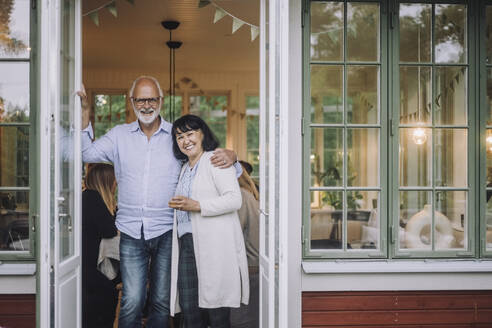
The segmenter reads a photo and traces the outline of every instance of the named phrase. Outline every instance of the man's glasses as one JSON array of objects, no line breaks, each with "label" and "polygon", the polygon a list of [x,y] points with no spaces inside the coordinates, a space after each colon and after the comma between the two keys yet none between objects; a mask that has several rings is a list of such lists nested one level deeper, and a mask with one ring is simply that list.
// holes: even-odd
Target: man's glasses
[{"label": "man's glasses", "polygon": [[132,98],[135,104],[140,107],[145,105],[146,101],[150,106],[154,106],[153,107],[157,105],[160,99],[160,97],[156,97],[152,98]]}]

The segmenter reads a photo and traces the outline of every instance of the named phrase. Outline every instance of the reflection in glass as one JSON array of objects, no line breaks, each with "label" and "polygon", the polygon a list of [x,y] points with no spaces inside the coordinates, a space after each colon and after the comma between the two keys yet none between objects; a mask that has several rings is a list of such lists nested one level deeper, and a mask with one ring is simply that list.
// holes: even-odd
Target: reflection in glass
[{"label": "reflection in glass", "polygon": [[29,40],[30,20],[30,0],[10,0],[0,2],[0,58],[29,58],[30,54]]},{"label": "reflection in glass", "polygon": [[347,191],[347,249],[375,249],[379,248],[380,232],[380,226],[378,206],[379,200],[379,192],[375,191]]},{"label": "reflection in glass", "polygon": [[5,62],[0,64],[0,123],[11,122],[29,122],[30,103],[29,90],[29,63],[19,62]]},{"label": "reflection in glass", "polygon": [[343,221],[343,192],[339,191],[311,191],[311,249],[342,249]]},{"label": "reflection in glass", "polygon": [[492,68],[488,67],[490,68],[487,68],[487,75],[486,96],[486,106],[488,110],[487,120],[486,124],[488,125],[492,125]]},{"label": "reflection in glass", "polygon": [[311,153],[310,157],[311,167],[311,186],[343,186],[343,130],[339,128],[313,128],[311,131]]},{"label": "reflection in glass", "polygon": [[467,125],[467,71],[465,67],[436,67],[435,71],[436,85],[436,94],[434,98],[435,108],[435,122],[439,125]]},{"label": "reflection in glass", "polygon": [[311,93],[311,123],[343,123],[343,66],[311,65],[311,83],[310,87]]},{"label": "reflection in glass", "polygon": [[366,129],[359,128],[355,129],[348,129],[347,132],[347,186],[368,187],[366,186],[377,187],[379,184],[379,129],[375,128],[368,128]]},{"label": "reflection in glass", "polygon": [[400,124],[412,124],[416,123],[421,124],[431,124],[432,95],[431,68],[429,67],[400,66]]},{"label": "reflection in glass", "polygon": [[311,2],[311,30],[310,41],[311,49],[310,51],[312,60],[327,61],[341,61],[343,58],[344,22],[343,13],[343,2]]},{"label": "reflection in glass", "polygon": [[25,126],[17,127],[2,126],[4,127],[0,127],[0,187],[24,187],[29,186],[29,127]]},{"label": "reflection in glass", "polygon": [[431,150],[432,130],[427,128],[422,129],[423,133],[427,136],[427,141],[422,144],[417,144],[414,139],[414,134],[417,129],[415,128],[400,128],[399,161],[400,186],[431,186],[431,172],[432,161]]},{"label": "reflection in glass", "polygon": [[98,94],[94,96],[94,109],[95,113],[94,118],[95,123],[94,128],[96,138],[106,134],[109,130],[115,126],[126,122],[126,95],[110,95]]},{"label": "reflection in glass", "polygon": [[380,38],[379,33],[379,4],[373,3],[355,3],[349,2],[347,5],[347,52],[349,61],[379,61],[379,42]]},{"label": "reflection in glass", "polygon": [[60,106],[59,135],[64,141],[60,142],[62,156],[59,159],[59,195],[56,196],[65,199],[58,203],[59,218],[59,252],[60,260],[64,260],[70,257],[74,254],[75,236],[73,228],[73,221],[75,210],[74,197],[74,189],[75,163],[73,159],[74,125],[74,105],[75,97],[73,97],[75,90],[75,43],[74,30],[75,10],[74,3],[68,0],[63,0],[61,3],[61,45],[60,58],[61,62],[60,73],[61,88],[60,97]]},{"label": "reflection in glass", "polygon": [[466,5],[450,4],[435,4],[435,61],[438,63],[465,63],[467,60],[466,53],[467,55],[467,12]]},{"label": "reflection in glass", "polygon": [[378,124],[379,102],[378,92],[379,86],[379,66],[348,66],[347,71],[348,78],[347,85],[347,122],[355,124]]},{"label": "reflection in glass", "polygon": [[431,192],[425,191],[400,191],[399,203],[400,213],[398,232],[399,246],[400,249],[432,249],[430,227],[432,221],[431,214],[429,207],[431,203]]},{"label": "reflection in glass", "polygon": [[0,194],[0,251],[27,251],[30,249],[29,230],[29,192],[27,191],[18,192],[10,191],[2,191]]},{"label": "reflection in glass", "polygon": [[488,60],[487,63],[490,64],[492,63],[492,6],[486,6],[486,31],[485,35],[486,39],[486,55]]},{"label": "reflection in glass", "polygon": [[486,171],[487,181],[487,185],[488,187],[492,187],[492,129],[487,129],[486,132],[486,167],[487,173]]},{"label": "reflection in glass", "polygon": [[467,248],[466,234],[467,226],[467,192],[463,191],[436,191],[436,212],[434,220],[435,249]]},{"label": "reflection in glass", "polygon": [[467,167],[467,143],[468,141],[466,129],[435,129],[435,133],[434,158],[436,171],[435,176],[435,186],[458,187],[467,188],[467,176],[468,172]]},{"label": "reflection in glass", "polygon": [[400,62],[431,62],[431,16],[432,5],[428,4],[400,4],[399,12],[400,26]]},{"label": "reflection in glass", "polygon": [[224,95],[225,96],[190,96],[190,113],[201,117],[209,126],[216,136],[220,143],[220,147],[226,147],[226,135],[227,119],[228,97]]}]

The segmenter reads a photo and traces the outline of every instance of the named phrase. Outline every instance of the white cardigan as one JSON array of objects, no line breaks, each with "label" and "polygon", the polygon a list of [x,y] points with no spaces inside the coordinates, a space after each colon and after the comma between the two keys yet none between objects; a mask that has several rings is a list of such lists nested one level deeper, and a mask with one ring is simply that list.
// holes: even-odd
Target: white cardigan
[{"label": "white cardigan", "polygon": [[[192,186],[192,199],[200,202],[201,212],[191,212],[192,231],[198,278],[199,296],[199,308],[239,307],[240,303],[248,304],[249,298],[249,286],[248,267],[243,236],[237,212],[241,205],[241,194],[234,167],[223,169],[214,167],[210,162],[211,152],[205,152],[199,160],[198,167]],[[179,249],[178,243],[176,211],[174,217],[172,254],[170,308],[171,315],[179,311],[177,284]]]}]

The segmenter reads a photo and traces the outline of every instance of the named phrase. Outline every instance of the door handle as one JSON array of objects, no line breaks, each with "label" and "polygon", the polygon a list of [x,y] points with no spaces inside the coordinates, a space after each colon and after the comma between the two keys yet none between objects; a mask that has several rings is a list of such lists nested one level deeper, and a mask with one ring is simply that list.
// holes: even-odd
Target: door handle
[{"label": "door handle", "polygon": [[269,216],[270,215],[263,210],[264,209],[259,209],[259,212],[265,216]]}]

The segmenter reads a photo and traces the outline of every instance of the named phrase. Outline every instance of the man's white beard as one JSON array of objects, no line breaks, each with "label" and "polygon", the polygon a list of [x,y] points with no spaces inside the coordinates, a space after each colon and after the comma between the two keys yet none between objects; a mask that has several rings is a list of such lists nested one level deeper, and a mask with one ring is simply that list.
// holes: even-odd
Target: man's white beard
[{"label": "man's white beard", "polygon": [[[145,125],[149,125],[154,122],[154,120],[158,117],[159,113],[160,112],[156,109],[153,109],[153,112],[151,116],[143,114],[143,113],[135,108],[134,107],[134,111],[136,116],[141,123]],[[146,111],[144,110],[143,110],[141,111]]]}]

